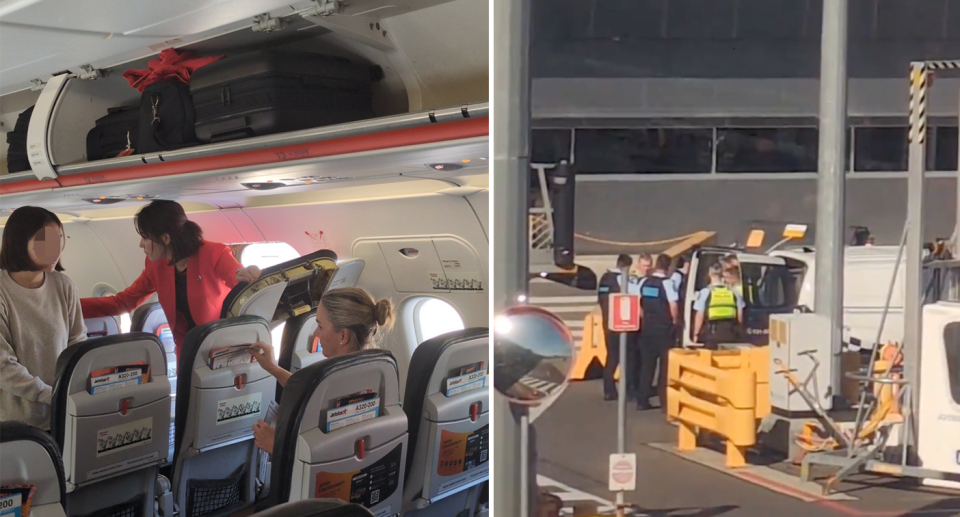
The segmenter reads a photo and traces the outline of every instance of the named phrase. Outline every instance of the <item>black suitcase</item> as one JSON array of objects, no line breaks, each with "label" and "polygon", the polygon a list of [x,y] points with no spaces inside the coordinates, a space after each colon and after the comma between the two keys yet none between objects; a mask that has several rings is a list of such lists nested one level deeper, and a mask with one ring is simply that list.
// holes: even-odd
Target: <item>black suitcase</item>
[{"label": "black suitcase", "polygon": [[194,129],[195,115],[189,87],[185,84],[178,81],[166,81],[152,84],[146,87],[141,96],[137,150],[138,154],[177,149],[198,145]]},{"label": "black suitcase", "polygon": [[192,75],[190,89],[196,113],[196,135],[201,142],[218,142],[311,128],[372,118],[372,83],[382,77],[382,68],[352,63],[347,59],[302,52],[258,51],[231,57],[200,68]]},{"label": "black suitcase", "polygon": [[93,161],[116,157],[129,147],[136,150],[138,145],[139,131],[140,105],[108,108],[108,114],[96,120],[95,128],[88,132],[86,141],[87,161]]},{"label": "black suitcase", "polygon": [[9,145],[7,154],[8,172],[12,173],[26,171],[31,169],[27,152],[27,133],[30,120],[34,107],[30,107],[19,115],[13,131],[7,133],[6,141]]}]

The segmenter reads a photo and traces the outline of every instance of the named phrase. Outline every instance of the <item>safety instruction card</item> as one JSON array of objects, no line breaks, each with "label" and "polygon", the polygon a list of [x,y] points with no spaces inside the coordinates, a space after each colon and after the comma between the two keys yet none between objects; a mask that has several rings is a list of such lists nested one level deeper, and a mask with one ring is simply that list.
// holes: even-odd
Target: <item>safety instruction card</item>
[{"label": "safety instruction card", "polygon": [[328,410],[326,420],[326,432],[331,432],[335,430],[375,418],[379,416],[379,398],[376,392],[368,391],[355,394],[341,398],[340,403],[348,399],[350,403]]},{"label": "safety instruction card", "polygon": [[480,362],[471,364],[461,368],[458,376],[453,377],[446,379],[446,397],[451,397],[460,393],[486,387],[487,377],[487,372],[484,367],[486,363]]}]

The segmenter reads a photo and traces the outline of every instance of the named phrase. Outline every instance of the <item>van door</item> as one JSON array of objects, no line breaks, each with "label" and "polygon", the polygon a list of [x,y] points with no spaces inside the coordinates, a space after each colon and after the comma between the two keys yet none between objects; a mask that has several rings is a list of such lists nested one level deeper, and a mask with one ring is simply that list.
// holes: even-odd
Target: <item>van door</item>
[{"label": "van door", "polygon": [[744,300],[746,304],[743,329],[745,339],[749,344],[765,346],[769,340],[769,318],[771,314],[793,313],[797,306],[799,293],[795,279],[783,258],[765,255],[738,253],[740,264]]},{"label": "van door", "polygon": [[766,255],[745,253],[721,248],[704,248],[695,251],[691,259],[689,278],[685,290],[683,346],[690,346],[694,344],[693,323],[696,314],[693,308],[698,292],[709,285],[709,268],[727,255],[735,254],[740,262],[741,277],[746,305],[744,312],[744,334],[747,342],[756,345],[768,345],[769,321],[770,314],[793,312],[797,306],[798,290],[795,279],[792,275],[783,258]]}]

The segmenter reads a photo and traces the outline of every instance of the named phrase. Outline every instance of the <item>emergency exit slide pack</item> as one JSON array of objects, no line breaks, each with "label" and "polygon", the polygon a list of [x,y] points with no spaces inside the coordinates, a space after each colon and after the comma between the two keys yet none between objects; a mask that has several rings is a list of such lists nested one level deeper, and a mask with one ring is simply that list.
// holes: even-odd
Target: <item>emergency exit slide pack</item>
[{"label": "emergency exit slide pack", "polygon": [[255,361],[254,355],[260,352],[258,349],[252,347],[251,344],[240,344],[216,348],[210,351],[208,364],[211,370],[215,370],[240,364],[247,364]]},{"label": "emergency exit slide pack", "polygon": [[326,433],[379,417],[379,401],[378,392],[368,389],[337,399],[336,407],[327,411],[326,420]]},{"label": "emergency exit slide pack", "polygon": [[0,517],[29,517],[31,503],[36,489],[35,485],[23,484],[0,486]]},{"label": "emergency exit slide pack", "polygon": [[458,394],[469,391],[486,387],[487,376],[487,372],[485,368],[485,362],[481,361],[476,363],[472,363],[461,368],[458,375],[447,379],[445,396],[449,398]]},{"label": "emergency exit slide pack", "polygon": [[150,378],[150,365],[145,362],[142,361],[138,362],[125,364],[93,371],[90,375],[88,389],[90,394],[94,395],[118,389],[148,383]]}]

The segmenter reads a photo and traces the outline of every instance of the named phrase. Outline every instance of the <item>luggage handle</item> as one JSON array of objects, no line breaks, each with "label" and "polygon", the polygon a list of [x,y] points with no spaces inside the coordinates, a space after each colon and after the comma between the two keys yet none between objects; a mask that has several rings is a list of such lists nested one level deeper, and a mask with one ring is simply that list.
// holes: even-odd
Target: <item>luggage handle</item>
[{"label": "luggage handle", "polygon": [[208,140],[211,142],[223,141],[256,136],[256,134],[250,126],[249,121],[247,117],[240,117],[234,119],[228,120],[213,124],[207,126],[210,135]]}]

